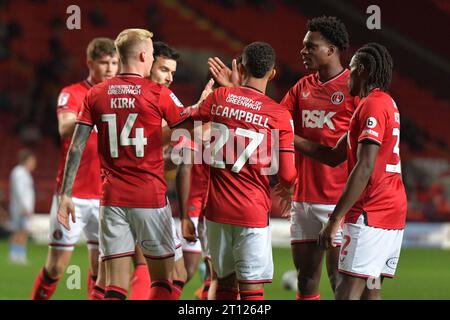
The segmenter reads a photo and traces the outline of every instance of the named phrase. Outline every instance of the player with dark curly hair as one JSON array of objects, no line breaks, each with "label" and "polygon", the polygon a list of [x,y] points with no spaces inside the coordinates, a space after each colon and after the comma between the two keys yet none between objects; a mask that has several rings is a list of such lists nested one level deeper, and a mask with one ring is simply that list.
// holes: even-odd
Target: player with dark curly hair
[{"label": "player with dark curly hair", "polygon": [[[350,94],[347,87],[349,70],[343,67],[341,60],[342,53],[349,47],[349,37],[344,24],[338,18],[322,16],[309,20],[307,25],[308,31],[303,40],[303,47],[300,53],[305,68],[313,73],[300,79],[285,96],[281,103],[289,109],[294,121],[295,133],[312,141],[331,146],[335,145],[340,137],[348,130],[350,119],[356,107],[355,100]],[[298,273],[298,288],[297,299],[306,300],[320,300],[319,286],[322,268],[322,261],[325,252],[328,276],[333,290],[338,282],[339,273],[337,269],[339,252],[339,247],[342,241],[342,230],[336,230],[336,247],[326,252],[317,245],[319,233],[327,222],[345,185],[348,174],[346,164],[332,168],[298,154],[296,160],[298,179],[292,204],[291,217],[291,245],[294,263]]]},{"label": "player with dark curly hair", "polygon": [[380,299],[381,284],[384,277],[394,277],[400,253],[407,208],[406,193],[402,182],[399,145],[400,133],[400,114],[395,102],[387,92],[391,80],[393,65],[392,58],[385,47],[376,43],[370,43],[357,50],[350,63],[349,89],[351,94],[359,96],[361,100],[352,118],[348,133],[344,135],[334,147],[312,142],[296,135],[295,142],[296,150],[330,166],[336,166],[348,159],[349,176],[344,189],[325,227],[320,233],[319,244],[325,250],[335,247],[336,232],[340,227],[343,218],[343,242],[339,259],[339,270],[341,277],[335,293],[337,299]]},{"label": "player with dark curly hair", "polygon": [[[341,60],[342,53],[349,47],[349,37],[345,26],[338,18],[322,16],[310,20],[307,25],[308,31],[303,40],[303,48],[300,53],[305,68],[313,73],[302,78],[292,87],[280,103],[287,107],[294,121],[295,133],[314,141],[333,146],[337,143],[338,139],[347,131],[350,119],[356,107],[355,100],[349,93],[347,86],[349,70],[343,67]],[[345,183],[348,173],[345,164],[332,168],[298,154],[296,161],[298,179],[293,198],[291,214],[291,240],[294,263],[298,272],[298,288],[297,299],[312,300],[320,299],[319,287],[324,251],[317,246],[318,236],[333,210]],[[224,86],[236,86],[237,63],[233,61],[232,70],[228,69],[218,57],[208,59],[210,70],[218,83]],[[327,270],[333,291],[339,275],[337,269],[339,248],[327,251]],[[338,246],[342,242],[340,229],[335,240]]]}]

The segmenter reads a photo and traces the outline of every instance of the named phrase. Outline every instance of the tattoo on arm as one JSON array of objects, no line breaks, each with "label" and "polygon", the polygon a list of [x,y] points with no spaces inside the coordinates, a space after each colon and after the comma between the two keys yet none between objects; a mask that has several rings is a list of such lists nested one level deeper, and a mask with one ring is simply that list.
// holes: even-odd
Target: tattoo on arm
[{"label": "tattoo on arm", "polygon": [[81,158],[87,141],[90,135],[92,127],[87,125],[81,124],[77,124],[74,132],[71,144],[69,148],[64,171],[61,193],[68,196],[71,196],[74,182],[78,169]]}]

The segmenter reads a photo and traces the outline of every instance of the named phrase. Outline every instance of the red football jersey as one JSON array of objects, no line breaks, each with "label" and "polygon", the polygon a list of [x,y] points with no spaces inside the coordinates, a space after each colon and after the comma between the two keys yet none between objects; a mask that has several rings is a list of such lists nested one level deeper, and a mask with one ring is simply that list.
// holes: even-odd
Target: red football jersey
[{"label": "red football jersey", "polygon": [[[351,117],[356,108],[355,98],[350,95],[347,86],[350,71],[346,69],[341,73],[323,84],[320,80],[317,73],[303,77],[290,89],[281,102],[290,112],[294,122],[294,128],[295,134],[314,142],[329,146],[335,146],[340,137],[347,132]],[[296,153],[296,164],[298,179],[294,194],[294,201],[303,202],[310,202],[324,204],[334,204],[338,201],[347,180],[348,175],[346,162],[334,168],[321,163],[299,153]]]},{"label": "red football jersey", "polygon": [[[82,156],[77,174],[74,182],[72,196],[74,197],[88,199],[99,199],[101,192],[100,162],[97,150],[97,132],[95,127],[91,133]],[[85,97],[88,91],[92,86],[89,82],[85,80],[63,88],[58,98],[57,107],[57,114],[64,112],[71,112],[77,114],[81,109]],[[58,171],[56,181],[58,194],[60,192],[67,154],[72,138],[61,138],[61,143],[60,158],[58,166]]]},{"label": "red football jersey", "polygon": [[[214,222],[237,225],[248,227],[267,227],[271,205],[269,187],[268,170],[271,166],[271,150],[273,146],[281,151],[294,152],[292,122],[289,112],[284,108],[262,93],[252,88],[245,87],[235,88],[218,88],[203,102],[194,118],[198,118],[204,122],[212,121],[211,128],[211,158],[209,192],[205,212],[205,217]],[[295,170],[293,162],[292,167],[280,168],[280,172],[284,170]],[[278,130],[279,136],[272,140],[272,134]]]},{"label": "red football jersey", "polygon": [[190,186],[187,207],[187,212],[190,217],[199,217],[206,204],[207,194],[208,196],[209,174],[209,166],[205,164],[193,164],[192,166],[190,180]]},{"label": "red football jersey", "polygon": [[375,89],[370,92],[368,96],[362,99],[351,121],[348,136],[348,159],[349,173],[356,164],[358,143],[364,140],[370,140],[380,145],[373,172],[366,188],[360,198],[346,215],[345,222],[355,223],[361,213],[365,215],[367,225],[385,229],[403,229],[405,225],[407,206],[406,194],[402,180],[399,145],[400,139],[400,115],[396,105],[392,98],[385,92]]},{"label": "red football jersey", "polygon": [[162,149],[162,131],[161,122],[164,118],[170,127],[175,126],[188,118],[190,113],[170,90],[164,86],[150,81],[136,74],[121,74],[93,87],[88,93],[84,102],[83,108],[78,117],[78,122],[92,126],[96,125],[98,129],[98,147],[100,156],[103,185],[101,201],[101,205],[120,206],[138,208],[160,208],[166,205],[166,183],[164,177],[164,167]]}]

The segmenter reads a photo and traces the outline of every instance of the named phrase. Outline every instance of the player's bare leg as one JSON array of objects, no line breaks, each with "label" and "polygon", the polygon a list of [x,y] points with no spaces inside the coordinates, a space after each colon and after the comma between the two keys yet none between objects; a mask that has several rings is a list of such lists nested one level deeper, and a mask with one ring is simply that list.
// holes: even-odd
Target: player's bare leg
[{"label": "player's bare leg", "polygon": [[183,289],[185,284],[187,283],[187,277],[188,275],[185,266],[183,257],[180,258],[174,262],[174,269],[172,274],[172,278],[173,290],[176,290],[173,292],[173,296],[175,300],[178,300],[181,295]]},{"label": "player's bare leg", "polygon": [[151,259],[147,258],[147,263],[149,270],[151,281],[152,279],[149,300],[172,300],[172,289],[173,287],[171,278],[174,267],[174,257],[170,257],[163,259]]},{"label": "player's bare leg", "polygon": [[70,261],[72,254],[72,250],[58,250],[53,248],[49,248],[46,262],[44,266],[39,273],[36,278],[33,286],[32,295],[31,299],[36,300],[46,300],[50,299],[55,291],[58,284],[59,280],[63,275]]},{"label": "player's bare leg", "polygon": [[336,300],[360,300],[366,288],[367,284],[367,280],[363,278],[348,275],[344,274],[341,274],[340,280],[336,288],[335,296]]},{"label": "player's bare leg", "polygon": [[201,259],[201,253],[188,252],[184,251],[183,254],[184,263],[185,269],[187,273],[186,283],[191,280],[194,275],[197,271],[198,270]]},{"label": "player's bare leg", "polygon": [[131,257],[127,256],[128,257],[123,257],[106,260],[106,281],[105,300],[122,300],[126,299],[129,283],[129,277],[131,269]]},{"label": "player's bare leg", "polygon": [[237,288],[238,284],[235,273],[232,274],[224,278],[218,278],[217,282],[218,282],[217,286],[216,295],[216,300],[238,300],[239,294],[239,292]]},{"label": "player's bare leg", "polygon": [[[381,295],[381,286],[383,282],[384,278],[384,277],[381,276],[379,280],[379,287],[377,287],[374,285],[378,283],[377,282],[378,279],[374,281],[373,286],[373,288],[369,287],[369,285],[366,285],[366,287],[361,297],[361,300],[382,300]],[[367,280],[370,281],[372,280]]]},{"label": "player's bare leg", "polygon": [[335,292],[337,284],[339,280],[340,276],[338,269],[340,246],[337,246],[337,247],[330,249],[326,251],[326,262],[327,272],[331,287],[333,291],[334,292]]},{"label": "player's bare leg", "polygon": [[209,272],[210,272],[210,278],[211,278],[210,282],[209,289],[207,292],[207,300],[216,300],[216,294],[218,286],[218,279],[216,274],[213,269],[211,260],[210,259],[206,259]]},{"label": "player's bare leg", "polygon": [[88,280],[88,297],[90,298],[92,295],[95,284],[98,276],[99,262],[99,250],[96,248],[90,248],[92,249],[88,249],[89,267]]},{"label": "player's bare leg", "polygon": [[146,259],[143,254],[142,250],[137,244],[135,247],[135,253],[133,257],[134,268],[134,272],[131,278],[130,282],[130,300],[147,300],[149,296],[150,292],[150,287],[151,281],[149,273]]},{"label": "player's bare leg", "polygon": [[90,300],[102,300],[104,299],[106,284],[106,262],[102,261],[101,262],[101,258],[99,258],[98,265],[98,269],[97,278]]},{"label": "player's bare leg", "polygon": [[298,275],[298,300],[319,300],[320,298],[319,287],[322,270],[322,263],[324,252],[317,244],[315,241],[310,243],[295,243],[291,246],[294,262]]},{"label": "player's bare leg", "polygon": [[49,276],[54,279],[58,279],[63,276],[66,269],[70,261],[72,255],[72,251],[66,250],[60,250],[49,248],[45,268]]}]

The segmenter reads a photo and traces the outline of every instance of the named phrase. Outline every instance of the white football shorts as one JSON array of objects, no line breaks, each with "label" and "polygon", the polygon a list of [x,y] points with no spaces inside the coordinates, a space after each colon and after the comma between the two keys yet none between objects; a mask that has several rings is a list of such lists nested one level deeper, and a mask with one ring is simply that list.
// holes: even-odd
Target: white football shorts
[{"label": "white football shorts", "polygon": [[[320,232],[326,224],[336,205],[319,204],[304,202],[297,202],[293,201],[291,211],[291,224],[290,228],[291,244],[314,242],[318,242],[318,237]],[[342,230],[340,227],[336,234],[335,243],[339,246],[342,242]]]},{"label": "white football shorts", "polygon": [[252,228],[213,222],[205,218],[207,238],[213,267],[219,278],[225,278],[234,273],[239,282],[246,283],[263,283],[272,282],[273,274],[273,266],[270,225],[264,228]]},{"label": "white football shorts", "polygon": [[404,230],[390,230],[367,226],[365,223],[363,214],[358,219],[356,223],[344,223],[343,232],[343,242],[341,248],[339,260],[339,271],[343,273],[364,278],[377,278],[381,276],[393,278],[394,277],[400,254]]},{"label": "white football shorts", "polygon": [[163,259],[175,256],[176,246],[175,240],[176,236],[170,205],[168,202],[165,207],[159,208],[134,208],[111,206],[101,206],[100,211],[100,243],[103,253],[102,259],[105,260],[127,256],[133,256],[135,249],[136,242],[141,246],[144,256],[151,259]]},{"label": "white football shorts", "polygon": [[73,250],[80,237],[81,232],[83,231],[87,240],[88,249],[98,249],[99,239],[99,211],[100,205],[98,199],[82,199],[74,197],[72,198],[75,208],[76,221],[74,224],[70,218],[69,220],[70,230],[65,229],[57,220],[57,212],[59,204],[59,199],[57,195],[53,195],[50,213],[50,224],[49,245],[52,249],[61,250]]}]

